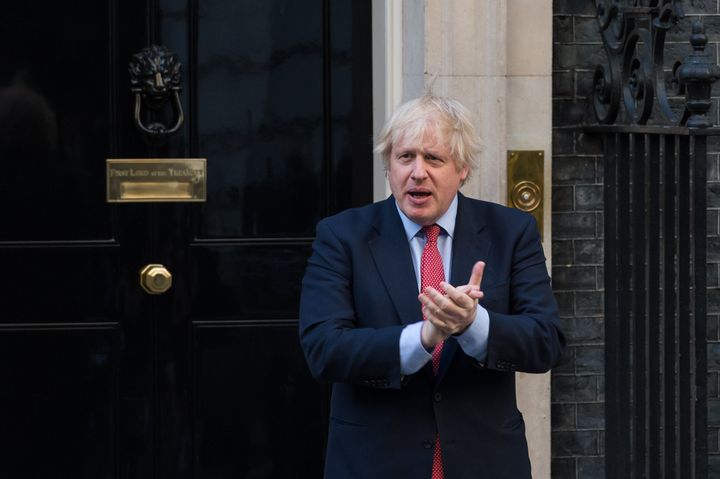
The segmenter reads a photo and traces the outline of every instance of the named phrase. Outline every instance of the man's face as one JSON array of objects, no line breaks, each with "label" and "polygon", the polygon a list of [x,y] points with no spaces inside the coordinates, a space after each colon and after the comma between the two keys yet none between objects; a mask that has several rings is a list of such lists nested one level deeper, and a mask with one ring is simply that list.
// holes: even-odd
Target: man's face
[{"label": "man's face", "polygon": [[408,140],[402,137],[394,144],[390,154],[388,169],[388,177],[391,190],[402,212],[415,223],[424,226],[433,225],[447,210],[468,173],[467,167],[458,170],[454,159],[450,157],[449,145],[437,127],[429,124],[422,139]]}]

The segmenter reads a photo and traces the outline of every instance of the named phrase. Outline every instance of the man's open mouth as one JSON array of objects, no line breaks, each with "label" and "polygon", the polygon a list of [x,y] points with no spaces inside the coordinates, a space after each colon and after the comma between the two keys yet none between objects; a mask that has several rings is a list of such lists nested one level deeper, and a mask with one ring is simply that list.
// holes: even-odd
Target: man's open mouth
[{"label": "man's open mouth", "polygon": [[409,194],[414,198],[424,198],[430,196],[431,194],[430,192],[422,191],[410,191]]}]

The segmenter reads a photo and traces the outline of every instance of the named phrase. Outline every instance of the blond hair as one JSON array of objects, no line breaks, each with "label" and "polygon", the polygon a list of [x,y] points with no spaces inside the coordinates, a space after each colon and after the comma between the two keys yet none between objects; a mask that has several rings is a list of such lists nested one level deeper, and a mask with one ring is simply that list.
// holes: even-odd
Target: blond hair
[{"label": "blond hair", "polygon": [[447,141],[452,159],[454,160],[458,171],[467,166],[469,177],[477,167],[477,156],[480,151],[481,146],[470,118],[471,114],[461,103],[454,99],[447,97],[441,97],[428,93],[421,97],[408,101],[396,109],[381,131],[374,151],[382,156],[386,169],[388,168],[393,145],[402,139],[421,142],[429,126],[435,126],[440,135]]}]

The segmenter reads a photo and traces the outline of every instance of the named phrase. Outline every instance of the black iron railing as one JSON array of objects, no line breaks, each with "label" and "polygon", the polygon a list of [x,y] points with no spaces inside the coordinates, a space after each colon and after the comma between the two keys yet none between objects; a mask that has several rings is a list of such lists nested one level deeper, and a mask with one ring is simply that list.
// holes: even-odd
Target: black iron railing
[{"label": "black iron railing", "polygon": [[700,22],[692,24],[691,52],[680,61],[668,62],[665,56],[665,34],[684,18],[681,0],[596,0],[597,18],[608,60],[595,71],[593,103],[598,124],[586,127],[586,131],[602,135],[604,144],[605,332],[606,478],[707,478],[706,247],[706,178],[708,137],[720,134],[709,117],[711,84],[720,76],[720,70],[704,51],[707,40]]}]

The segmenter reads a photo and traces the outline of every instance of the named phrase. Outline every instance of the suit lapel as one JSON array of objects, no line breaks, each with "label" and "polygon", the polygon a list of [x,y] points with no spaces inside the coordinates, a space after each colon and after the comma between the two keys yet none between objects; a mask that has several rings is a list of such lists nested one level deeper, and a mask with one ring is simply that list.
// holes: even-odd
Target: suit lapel
[{"label": "suit lapel", "polygon": [[[491,267],[488,256],[491,244],[484,231],[486,224],[482,208],[476,207],[466,198],[462,194],[458,194],[458,207],[453,242],[451,266],[451,285],[456,286],[467,284],[474,264],[481,260],[486,262],[486,270]],[[458,342],[451,337],[445,344],[436,380],[436,384],[440,383],[452,360],[458,348]]]},{"label": "suit lapel", "polygon": [[483,230],[486,225],[481,208],[474,208],[464,196],[459,195],[458,208],[453,242],[451,266],[451,284],[455,286],[467,284],[474,264],[478,261],[483,260],[488,264],[488,255],[490,248],[490,242]]},{"label": "suit lapel", "polygon": [[409,324],[421,320],[422,316],[420,304],[418,300],[417,282],[413,265],[410,249],[402,223],[396,209],[393,197],[389,197],[384,203],[374,226],[377,232],[377,236],[369,241],[369,247],[378,271],[395,307],[402,324]]}]

